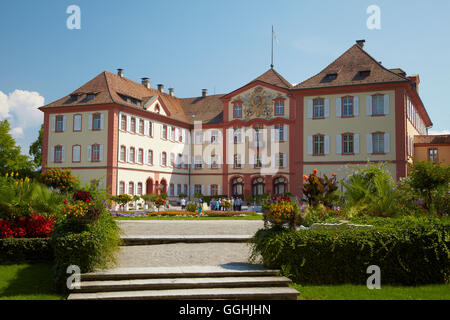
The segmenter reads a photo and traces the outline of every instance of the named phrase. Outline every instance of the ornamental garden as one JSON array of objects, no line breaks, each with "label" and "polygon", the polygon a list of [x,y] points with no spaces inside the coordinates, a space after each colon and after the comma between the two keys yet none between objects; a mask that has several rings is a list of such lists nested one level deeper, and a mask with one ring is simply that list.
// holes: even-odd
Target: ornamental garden
[{"label": "ornamental garden", "polygon": [[[127,195],[111,196],[108,191],[99,189],[95,183],[82,186],[70,170],[48,169],[38,175],[29,175],[19,172],[8,172],[0,177],[0,271],[12,265],[44,263],[51,266],[51,289],[59,298],[66,295],[67,266],[78,265],[83,273],[114,266],[121,241],[116,219],[264,219],[264,227],[257,232],[250,243],[252,250],[250,261],[281,270],[282,274],[292,279],[296,284],[313,286],[365,284],[367,266],[378,265],[383,273],[382,284],[408,286],[437,284],[448,285],[450,273],[449,251],[450,233],[449,207],[450,185],[450,168],[427,162],[411,164],[408,177],[396,183],[384,165],[367,164],[364,168],[355,166],[353,174],[340,183],[336,173],[329,177],[316,171],[304,174],[303,199],[289,195],[264,195],[258,198],[246,199],[250,207],[244,211],[234,211],[230,201],[222,200],[222,211],[205,209],[199,217],[197,200],[202,199],[206,205],[213,199],[196,193],[194,202],[187,203],[184,210],[175,209],[168,203],[166,194],[146,195],[134,198]],[[261,208],[258,213],[250,208]],[[227,199],[226,194],[217,198]]]}]

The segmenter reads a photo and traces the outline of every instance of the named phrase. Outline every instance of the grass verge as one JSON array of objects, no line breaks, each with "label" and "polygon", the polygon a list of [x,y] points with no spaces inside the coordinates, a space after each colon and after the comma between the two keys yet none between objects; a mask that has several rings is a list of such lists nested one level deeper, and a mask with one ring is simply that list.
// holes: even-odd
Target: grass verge
[{"label": "grass verge", "polygon": [[53,282],[54,272],[51,264],[21,264],[17,265],[0,265],[0,300],[61,300],[63,296],[56,294],[53,288]]},{"label": "grass verge", "polygon": [[347,285],[325,286],[305,286],[298,284],[292,284],[291,286],[300,292],[299,300],[450,300],[450,285],[427,285],[414,287],[412,286],[385,286],[381,285],[381,289],[377,290],[376,289],[372,290],[363,285]]}]

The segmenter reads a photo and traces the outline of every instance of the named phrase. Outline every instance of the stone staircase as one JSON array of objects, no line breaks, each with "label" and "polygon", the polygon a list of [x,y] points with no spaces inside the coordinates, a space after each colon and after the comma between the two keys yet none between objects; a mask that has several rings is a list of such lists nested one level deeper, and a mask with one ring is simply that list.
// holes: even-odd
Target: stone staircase
[{"label": "stone staircase", "polygon": [[211,299],[280,300],[295,300],[300,292],[288,286],[291,281],[287,278],[280,276],[278,270],[269,270],[259,266],[240,264],[230,265],[195,267],[197,266],[182,267],[118,268],[105,271],[85,274],[81,274],[81,288],[73,290],[67,300],[142,300]]}]

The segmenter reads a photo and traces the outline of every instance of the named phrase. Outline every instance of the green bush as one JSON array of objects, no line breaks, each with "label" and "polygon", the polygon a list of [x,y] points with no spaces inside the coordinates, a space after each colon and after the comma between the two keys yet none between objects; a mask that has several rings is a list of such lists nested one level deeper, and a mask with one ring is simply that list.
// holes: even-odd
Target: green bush
[{"label": "green bush", "polygon": [[191,202],[187,204],[186,207],[186,211],[189,212],[196,212],[197,208],[198,210],[198,205],[195,203]]},{"label": "green bush", "polygon": [[0,239],[0,264],[22,263],[27,262],[49,262],[53,261],[53,249],[51,245],[50,239],[42,239],[20,238],[7,238],[3,239]]},{"label": "green bush", "polygon": [[294,232],[282,228],[262,229],[257,232],[252,241],[252,260],[256,260],[259,254],[267,267],[280,269],[284,275],[290,277],[295,283],[320,285],[329,284],[365,284],[368,277],[366,271],[368,266],[377,264],[381,269],[381,284],[410,285],[448,283],[450,274],[449,246],[450,238],[450,224],[448,219],[438,219],[405,217],[401,219],[378,219],[381,223],[370,229],[330,230],[303,230]]},{"label": "green bush", "polygon": [[116,260],[116,252],[118,251],[120,243],[120,231],[112,216],[104,211],[96,222],[89,224],[75,224],[69,220],[63,221],[56,225],[52,235],[52,242],[54,250],[55,262],[56,283],[58,289],[64,290],[67,276],[66,272],[68,265],[76,265],[80,268],[82,273],[91,272],[97,269],[104,269],[114,264]]}]

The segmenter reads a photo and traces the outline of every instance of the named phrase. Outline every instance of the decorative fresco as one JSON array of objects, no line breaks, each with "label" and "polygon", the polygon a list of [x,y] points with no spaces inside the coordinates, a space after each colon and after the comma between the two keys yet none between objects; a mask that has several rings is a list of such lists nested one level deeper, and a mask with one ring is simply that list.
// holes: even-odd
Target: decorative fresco
[{"label": "decorative fresco", "polygon": [[269,119],[273,118],[274,110],[274,104],[273,100],[281,96],[281,94],[275,94],[267,91],[262,87],[257,87],[252,91],[248,93],[238,96],[236,100],[242,101],[243,105],[243,115],[246,120],[254,118],[260,118]]}]

